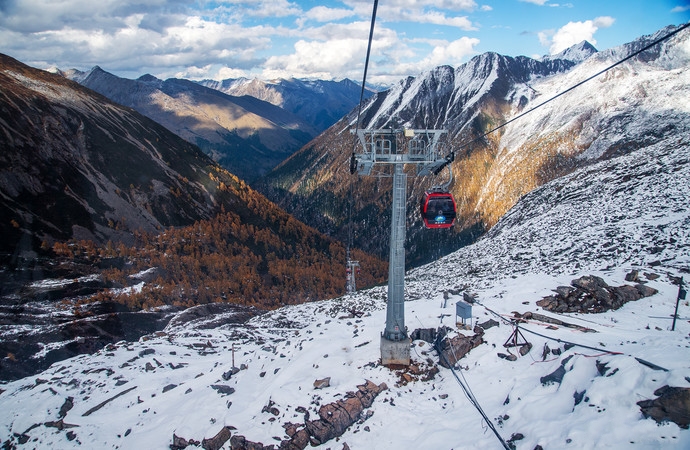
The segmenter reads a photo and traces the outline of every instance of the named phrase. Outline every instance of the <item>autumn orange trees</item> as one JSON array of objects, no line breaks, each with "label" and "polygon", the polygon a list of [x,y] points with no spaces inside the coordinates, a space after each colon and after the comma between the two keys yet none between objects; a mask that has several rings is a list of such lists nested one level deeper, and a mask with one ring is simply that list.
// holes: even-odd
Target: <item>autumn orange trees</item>
[{"label": "autumn orange trees", "polygon": [[[119,258],[128,262],[120,269],[110,269],[101,273],[111,286],[120,288],[101,291],[89,300],[110,300],[122,303],[133,309],[170,305],[184,307],[213,302],[229,302],[268,309],[338,296],[345,293],[345,269],[346,257],[343,245],[296,220],[250,189],[240,190],[242,199],[233,211],[226,211],[210,220],[199,221],[190,226],[168,229],[158,234],[135,233],[137,243],[131,247],[109,244],[97,249],[92,243],[84,242],[54,245],[54,251],[66,256],[96,259]],[[362,272],[358,279],[358,286],[371,286],[384,280],[387,269],[386,263],[355,250],[352,255],[360,261]],[[155,267],[155,277],[144,284],[134,275]]]}]

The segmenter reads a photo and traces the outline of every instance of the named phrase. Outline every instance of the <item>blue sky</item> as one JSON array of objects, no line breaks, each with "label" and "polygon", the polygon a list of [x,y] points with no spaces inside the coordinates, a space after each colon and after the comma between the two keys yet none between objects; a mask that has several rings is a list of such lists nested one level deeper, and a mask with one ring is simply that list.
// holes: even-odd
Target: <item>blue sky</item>
[{"label": "blue sky", "polygon": [[[361,81],[373,0],[17,0],[0,0],[0,51],[34,67],[88,70],[95,65],[120,76],[132,78],[149,73],[161,78],[178,77],[191,79],[253,77],[264,79],[295,77]],[[480,53],[491,51],[510,56],[524,55],[534,57],[556,53],[583,40],[588,40],[600,50],[617,46],[671,24],[678,25],[690,21],[690,0],[379,0],[368,82],[392,83],[406,76],[413,76],[442,64],[458,66]]]}]

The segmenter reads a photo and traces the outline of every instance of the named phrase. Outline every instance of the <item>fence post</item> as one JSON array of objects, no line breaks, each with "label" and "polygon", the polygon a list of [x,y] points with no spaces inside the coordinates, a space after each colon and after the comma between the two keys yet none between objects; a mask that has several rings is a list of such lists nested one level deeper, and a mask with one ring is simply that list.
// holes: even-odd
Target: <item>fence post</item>
[{"label": "fence post", "polygon": [[685,300],[687,291],[683,288],[684,284],[683,277],[680,278],[679,289],[675,309],[671,331],[674,331],[675,329],[676,320],[678,316],[678,309],[680,300]]}]

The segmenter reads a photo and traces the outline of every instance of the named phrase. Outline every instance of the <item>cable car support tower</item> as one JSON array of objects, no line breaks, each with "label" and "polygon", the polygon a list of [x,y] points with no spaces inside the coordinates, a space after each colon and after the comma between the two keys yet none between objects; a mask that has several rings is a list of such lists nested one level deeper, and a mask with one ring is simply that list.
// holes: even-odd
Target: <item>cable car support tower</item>
[{"label": "cable car support tower", "polygon": [[386,325],[381,337],[381,363],[386,366],[408,366],[410,362],[410,341],[404,319],[404,291],[406,220],[407,174],[404,170],[405,164],[411,164],[416,166],[418,176],[437,174],[445,167],[452,162],[454,153],[450,153],[445,157],[440,155],[438,148],[439,140],[446,130],[421,129],[353,129],[363,149],[362,153],[352,153],[350,172],[366,176],[370,176],[375,165],[392,165],[393,169],[391,226]]}]

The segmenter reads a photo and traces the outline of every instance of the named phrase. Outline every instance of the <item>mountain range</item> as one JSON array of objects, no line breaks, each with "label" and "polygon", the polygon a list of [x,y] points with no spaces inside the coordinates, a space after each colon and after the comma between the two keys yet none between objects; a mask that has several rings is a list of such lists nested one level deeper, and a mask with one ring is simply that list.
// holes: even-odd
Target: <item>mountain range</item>
[{"label": "mountain range", "polygon": [[3,54],[0,58],[0,80],[2,104],[0,111],[0,128],[4,136],[1,142],[0,208],[2,219],[2,253],[27,258],[42,246],[71,239],[87,239],[102,243],[126,238],[133,230],[152,232],[172,226],[189,225],[200,219],[215,217],[225,204],[233,202],[243,182],[220,167],[193,145],[171,133],[161,125],[90,90],[60,76],[29,67]]},{"label": "mountain range", "polygon": [[[293,113],[317,129],[319,133],[331,126],[352,110],[358,104],[362,90],[360,85],[348,79],[339,81],[286,79],[267,81],[256,79],[239,78],[220,81],[210,80],[202,80],[200,84],[233,96],[243,96],[247,95],[270,103]],[[364,99],[369,98],[374,93],[369,89],[364,89]]]},{"label": "mountain range", "polygon": [[[0,385],[0,431],[5,448],[65,449],[95,447],[190,449],[194,448],[273,449],[335,448],[370,449],[509,448],[531,450],[541,448],[686,449],[690,444],[687,398],[690,393],[690,325],[687,299],[676,302],[690,270],[690,182],[689,133],[678,133],[675,138],[645,144],[581,167],[528,192],[478,241],[406,274],[405,314],[412,338],[410,344],[411,366],[391,369],[380,364],[379,340],[386,316],[386,287],[375,287],[332,299],[287,306],[268,312],[249,311],[231,304],[202,305],[171,314],[162,328],[139,339],[117,341],[96,352],[60,361],[34,375]],[[580,293],[571,306],[637,291],[649,294],[602,311],[559,312],[542,307],[562,293]],[[457,303],[469,305],[471,313],[464,325],[457,316]],[[462,342],[472,342],[458,355]],[[45,348],[48,352],[67,341]]]},{"label": "mountain range", "polygon": [[[0,55],[0,170],[0,301],[0,354],[12,356],[0,362],[0,379],[18,378],[44,369],[54,362],[125,339],[136,339],[168,322],[171,312],[199,304],[230,302],[252,312],[341,294],[345,289],[345,246],[296,220],[197,148],[152,120],[62,76],[26,66],[8,56]],[[358,278],[361,286],[382,283],[385,263],[354,249],[351,254],[368,267]],[[52,347],[69,335],[69,342]]]},{"label": "mountain range", "polygon": [[[537,187],[581,167],[658,142],[672,142],[689,130],[688,85],[688,28],[671,26],[622,46],[599,52],[584,42],[556,56],[539,60],[485,53],[458,67],[443,66],[401,81],[390,89],[376,94],[365,104],[360,120],[363,128],[447,129],[444,152],[454,154],[450,189],[458,204],[458,222],[450,232],[424,229],[415,207],[408,207],[407,266],[423,264],[468,244],[492,227],[521,197]],[[387,252],[390,218],[390,176],[383,167],[379,176],[363,177],[349,174],[349,160],[353,151],[361,152],[351,133],[357,122],[355,110],[266,175],[258,189],[295,216],[344,241],[354,235],[354,245],[384,258]],[[436,177],[410,177],[408,205],[415,205],[425,189],[448,180],[448,171]],[[650,43],[677,30],[671,38],[561,96],[561,93],[598,73]],[[502,126],[527,111],[527,115]]]},{"label": "mountain range", "polygon": [[199,82],[172,78],[163,81],[147,74],[135,80],[118,77],[96,66],[86,73],[74,69],[56,72],[85,86],[107,97],[114,102],[130,107],[161,124],[177,135],[197,146],[232,173],[251,183],[265,174],[352,109],[359,101],[361,88],[350,80],[338,82],[318,81],[282,80],[270,83],[258,80],[230,79],[221,82],[210,80]]},{"label": "mountain range", "polygon": [[[85,298],[97,291],[110,301],[122,294],[138,308],[183,307],[198,299],[262,301],[271,308],[333,294],[337,280],[344,280],[344,247],[324,234],[346,241],[348,232],[354,235],[354,247],[382,256],[387,252],[391,177],[382,170],[379,177],[360,177],[349,174],[356,109],[280,164],[256,186],[309,226],[296,221],[196,147],[140,113],[62,76],[32,69],[4,55],[0,61],[2,156],[0,183],[3,242],[3,322],[16,336],[2,340],[8,358],[3,367],[17,367],[17,360],[51,362],[75,353],[57,351],[48,358],[54,342],[32,342],[32,353],[16,358],[32,327],[48,330],[39,338],[62,339],[62,330],[77,329],[69,314],[54,311],[50,300],[63,299],[75,315],[95,314],[103,318],[123,317],[119,306],[81,308]],[[671,225],[667,219],[683,212],[685,186],[672,177],[682,175],[689,128],[688,29],[670,27],[621,47],[600,52],[584,42],[557,57],[539,60],[486,53],[457,68],[442,66],[374,95],[363,108],[362,125],[371,128],[447,128],[444,151],[454,154],[451,189],[459,203],[458,225],[451,231],[423,230],[414,208],[408,208],[408,261],[412,267],[442,257],[486,234],[492,238],[481,245],[490,260],[462,251],[457,257],[481,262],[481,266],[457,266],[469,273],[498,270],[518,276],[524,259],[545,272],[580,263],[580,256],[600,261],[612,257],[611,265],[639,259],[651,267],[672,262],[671,269],[681,271],[687,238],[683,216]],[[161,104],[206,105],[221,101],[225,112],[229,95],[185,80],[160,81],[148,76],[127,82],[95,68],[91,73],[66,76],[89,78],[104,89],[164,99]],[[546,251],[544,218],[524,229],[537,211],[559,215],[553,220],[566,223],[574,194],[561,183],[573,183],[596,204],[574,218],[595,227],[597,242],[558,237],[564,246]],[[618,206],[627,189],[639,191],[628,208],[648,221],[619,229],[608,225],[628,218],[597,197],[605,189],[597,177],[609,181]],[[68,333],[78,352],[93,352],[123,335],[108,331],[110,341],[92,342]],[[625,63],[603,73],[603,69],[662,36],[678,31],[674,36]],[[525,248],[502,241],[501,221],[514,220]],[[414,205],[424,189],[438,181],[413,176],[408,203]],[[368,285],[382,282],[380,262],[359,252],[371,269]],[[292,289],[307,282],[322,285],[302,291],[263,293],[275,282]],[[652,175],[664,175],[670,192],[654,186],[648,198],[642,194]],[[230,241],[237,260],[205,259]],[[139,332],[159,330],[175,311],[166,310]],[[585,88],[539,105],[598,72]],[[189,278],[200,273],[211,278],[191,286]],[[590,190],[578,185],[579,176],[600,190]],[[51,250],[70,257],[65,261],[52,260]],[[617,233],[636,232],[633,244]],[[269,104],[246,96],[243,104]],[[277,117],[285,117],[282,109],[270,104]],[[505,124],[512,118],[529,111],[524,118]],[[602,222],[584,221],[582,214],[596,218]],[[231,279],[241,290],[227,290]],[[432,275],[424,289],[434,290]],[[541,192],[547,203],[529,193]],[[168,115],[186,116],[173,108]],[[653,158],[637,165],[636,158]],[[548,196],[539,187],[551,186]],[[108,241],[123,243],[115,249]]]}]

